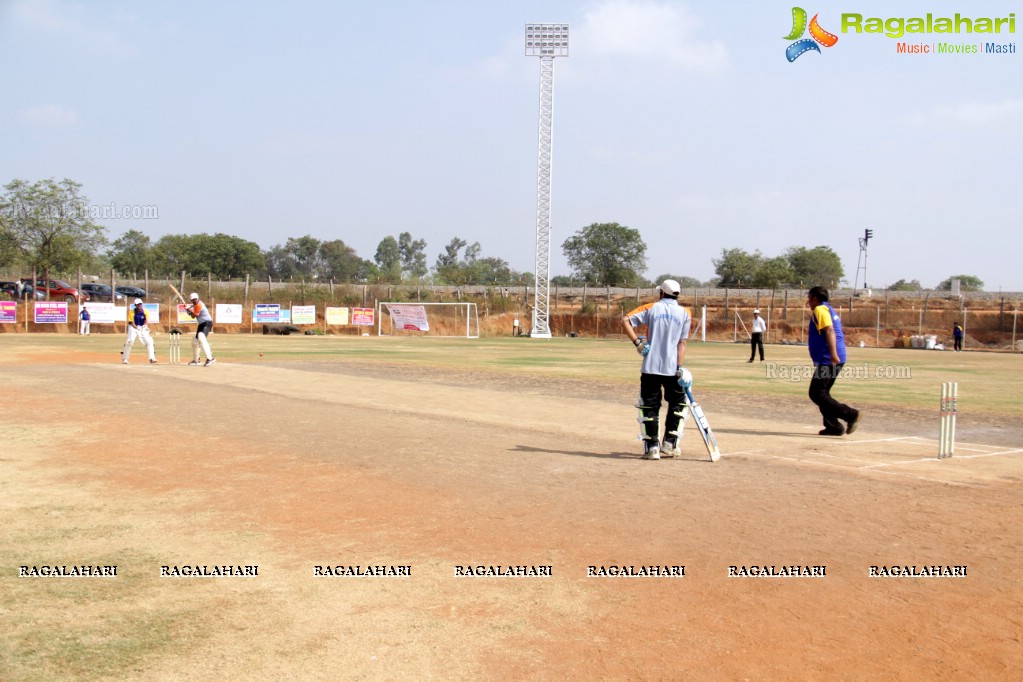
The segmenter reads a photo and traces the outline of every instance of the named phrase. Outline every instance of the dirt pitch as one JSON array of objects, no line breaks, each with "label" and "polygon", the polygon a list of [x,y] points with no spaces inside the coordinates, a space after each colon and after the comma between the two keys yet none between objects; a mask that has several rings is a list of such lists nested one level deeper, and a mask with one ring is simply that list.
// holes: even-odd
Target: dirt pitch
[{"label": "dirt pitch", "polygon": [[[818,680],[1019,679],[1023,664],[1023,503],[1019,424],[988,439],[983,428],[962,435],[956,459],[937,461],[936,425],[902,427],[891,409],[877,409],[854,437],[824,440],[806,400],[758,401],[708,390],[701,395],[725,455],[711,465],[695,431],[687,432],[682,460],[641,461],[634,438],[634,382],[580,380],[518,373],[413,366],[382,358],[261,358],[256,351],[275,339],[232,338],[237,353],[208,368],[144,364],[139,350],[128,368],[115,362],[120,337],[75,341],[0,335],[4,407],[0,461],[0,679],[565,679]],[[18,578],[21,565],[117,565],[117,578]],[[258,565],[258,578],[159,577],[161,565]],[[586,577],[589,565],[685,565],[683,578]],[[869,578],[872,565],[967,566],[966,578]],[[315,577],[314,565],[411,565],[411,577]],[[811,578],[728,577],[730,565],[826,566],[826,576]],[[458,565],[550,565],[552,577],[455,577]]]}]

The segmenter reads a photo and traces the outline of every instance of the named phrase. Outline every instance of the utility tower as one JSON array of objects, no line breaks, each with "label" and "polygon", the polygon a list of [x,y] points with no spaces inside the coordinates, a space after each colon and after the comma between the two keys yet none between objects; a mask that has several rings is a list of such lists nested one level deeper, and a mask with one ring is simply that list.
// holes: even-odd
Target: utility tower
[{"label": "utility tower", "polygon": [[567,24],[549,24],[531,23],[526,25],[525,36],[525,55],[540,57],[538,161],[536,238],[535,279],[534,303],[530,336],[534,338],[551,338],[549,322],[549,282],[551,182],[553,102],[553,61],[556,56],[567,57],[569,53],[568,44],[569,28]]},{"label": "utility tower", "polygon": [[863,237],[859,238],[859,246],[860,250],[856,275],[854,278],[854,291],[858,290],[857,285],[859,281],[859,275],[862,270],[863,274],[863,289],[869,289],[866,278],[867,272],[867,249],[869,240],[873,237],[873,230],[865,228]]}]

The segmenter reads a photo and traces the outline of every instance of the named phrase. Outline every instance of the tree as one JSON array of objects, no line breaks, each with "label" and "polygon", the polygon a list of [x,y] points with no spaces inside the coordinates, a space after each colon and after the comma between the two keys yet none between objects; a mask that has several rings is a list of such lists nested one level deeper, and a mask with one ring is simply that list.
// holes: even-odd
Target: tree
[{"label": "tree", "polygon": [[289,238],[284,246],[285,251],[289,254],[294,264],[294,276],[311,280],[319,277],[322,269],[320,254],[321,242],[310,235],[297,238]]},{"label": "tree", "polygon": [[[443,253],[439,254],[434,267],[436,278],[442,283],[457,285],[465,284],[467,278],[466,271],[466,262],[459,259],[459,253],[468,243],[459,237],[454,237],[445,248]],[[476,242],[477,251],[479,246]]]},{"label": "tree", "polygon": [[960,279],[960,291],[971,292],[983,291],[984,286],[984,282],[976,276],[968,275],[957,275],[948,278],[937,285],[936,289],[943,291],[951,291],[953,279]]},{"label": "tree", "polygon": [[914,280],[908,281],[904,279],[900,279],[887,288],[891,291],[918,291],[922,290],[922,286],[918,280]]},{"label": "tree", "polygon": [[444,253],[438,255],[435,266],[436,271],[437,270],[457,264],[459,259],[459,251],[466,246],[467,242],[459,237],[454,237],[451,241],[445,248]]},{"label": "tree", "polygon": [[712,261],[719,280],[717,286],[723,288],[746,287],[754,286],[754,278],[763,261],[763,257],[758,250],[753,255],[740,248],[722,249],[722,257]]},{"label": "tree", "polygon": [[154,261],[153,246],[149,237],[138,230],[129,230],[113,242],[109,255],[112,268],[119,273],[137,275],[153,269]]},{"label": "tree", "polygon": [[276,280],[288,280],[293,278],[297,271],[293,257],[284,246],[279,244],[271,247],[263,254],[265,265],[265,271],[268,276]]},{"label": "tree", "polygon": [[194,274],[209,274],[222,278],[236,278],[255,271],[262,271],[266,266],[266,259],[254,242],[221,233],[213,235],[203,233],[196,235],[166,235],[158,240],[153,249],[153,269],[164,274],[175,274],[183,271]]},{"label": "tree", "polygon": [[413,240],[411,234],[407,232],[401,232],[398,241],[399,254],[403,279],[420,280],[428,273],[425,250],[426,244],[425,240]]},{"label": "tree", "polygon": [[839,256],[828,246],[818,246],[811,249],[803,247],[792,247],[788,249],[785,256],[792,272],[790,284],[799,284],[803,286],[814,286],[818,285],[832,287],[838,284],[844,276],[844,271]]},{"label": "tree", "polygon": [[435,267],[435,280],[440,283],[455,285],[484,285],[507,284],[522,281],[523,275],[512,270],[504,259],[493,257],[481,257],[482,247],[478,241],[470,245],[464,240],[456,236],[445,248],[444,252],[438,256]]},{"label": "tree", "polygon": [[754,275],[752,285],[757,288],[770,288],[772,289],[784,287],[791,281],[792,273],[788,260],[784,257],[780,256],[778,257],[762,260]]},{"label": "tree", "polygon": [[705,285],[698,279],[690,276],[677,275],[666,273],[656,277],[651,284],[655,286],[667,279],[672,279],[678,282],[683,289],[690,289],[699,288]]},{"label": "tree", "polygon": [[[228,279],[240,278],[249,273],[264,270],[265,261],[257,243],[234,236],[218,233],[210,237],[206,235],[200,235],[200,251],[206,256],[206,272]],[[198,263],[189,271],[199,273],[204,271]]]},{"label": "tree", "polygon": [[374,258],[379,270],[379,277],[380,281],[391,283],[397,283],[401,281],[402,268],[401,263],[401,253],[398,241],[393,236],[387,236],[379,243]]},{"label": "tree", "polygon": [[67,178],[58,182],[51,178],[31,184],[17,178],[5,186],[6,193],[0,197],[0,256],[9,259],[20,257],[26,264],[46,273],[51,271],[70,272],[97,254],[106,243],[105,227],[91,222],[88,199],[80,194],[81,185]]},{"label": "tree", "polygon": [[604,285],[618,285],[633,286],[645,281],[639,273],[646,269],[646,245],[637,230],[615,223],[594,223],[581,229],[562,244],[562,248],[573,274],[583,280]]},{"label": "tree", "polygon": [[364,262],[351,247],[347,246],[341,239],[320,243],[320,259],[323,264],[323,277],[337,281],[346,282],[357,281],[365,277],[360,274],[365,270]]}]

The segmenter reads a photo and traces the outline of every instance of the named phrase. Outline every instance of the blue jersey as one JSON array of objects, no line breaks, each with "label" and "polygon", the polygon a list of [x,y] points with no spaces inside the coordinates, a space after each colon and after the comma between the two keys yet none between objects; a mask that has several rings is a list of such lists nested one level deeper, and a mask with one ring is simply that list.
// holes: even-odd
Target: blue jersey
[{"label": "blue jersey", "polygon": [[[846,360],[846,350],[844,340],[844,335],[840,318],[830,304],[825,302],[817,306],[812,313],[809,327],[808,338],[809,352],[814,365],[844,364]],[[835,343],[839,358],[832,360],[827,340],[820,331],[829,326],[833,327],[835,335]]]},{"label": "blue jersey", "polygon": [[132,321],[136,327],[141,327],[146,326],[148,319],[148,315],[143,307],[135,307],[132,311]]}]

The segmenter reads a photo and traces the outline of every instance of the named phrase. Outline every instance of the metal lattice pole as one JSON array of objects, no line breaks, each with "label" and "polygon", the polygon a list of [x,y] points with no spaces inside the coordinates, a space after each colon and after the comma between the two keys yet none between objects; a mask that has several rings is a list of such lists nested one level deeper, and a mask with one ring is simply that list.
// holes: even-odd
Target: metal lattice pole
[{"label": "metal lattice pole", "polygon": [[549,271],[552,141],[553,103],[553,57],[545,57],[541,59],[538,156],[535,279],[535,293],[531,337],[550,338],[551,334],[549,326]]},{"label": "metal lattice pole", "polygon": [[535,281],[534,303],[530,336],[534,338],[552,338],[549,323],[549,285],[551,185],[553,102],[553,64],[555,56],[568,56],[568,26],[564,24],[527,24],[526,29],[526,56],[540,56],[541,64],[539,99],[539,117],[536,234]]}]

